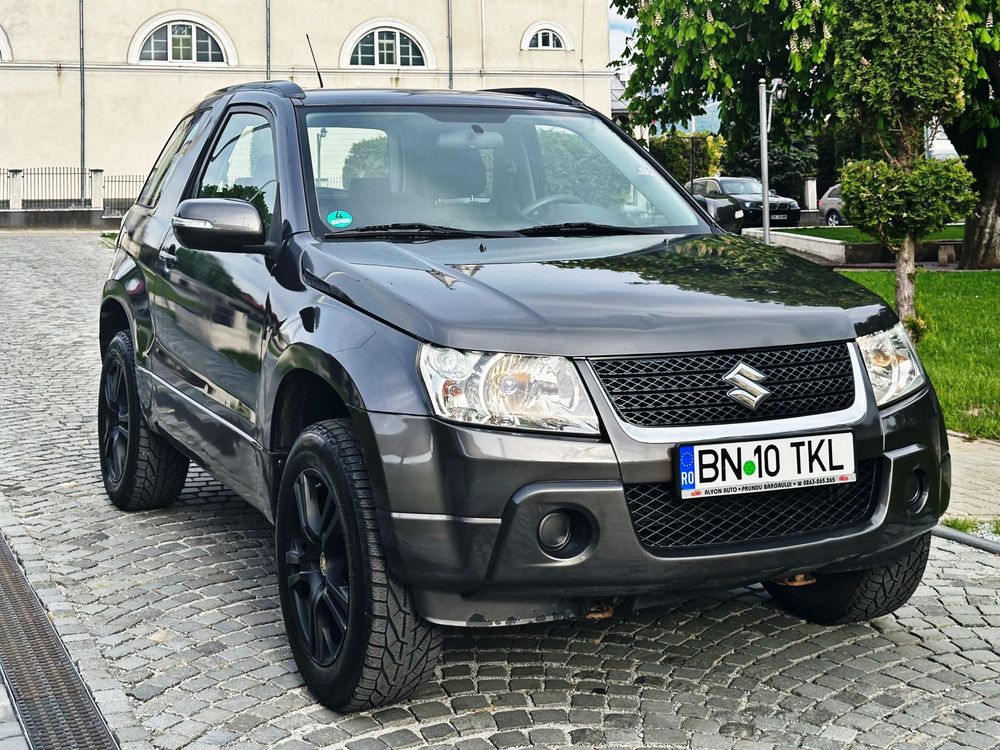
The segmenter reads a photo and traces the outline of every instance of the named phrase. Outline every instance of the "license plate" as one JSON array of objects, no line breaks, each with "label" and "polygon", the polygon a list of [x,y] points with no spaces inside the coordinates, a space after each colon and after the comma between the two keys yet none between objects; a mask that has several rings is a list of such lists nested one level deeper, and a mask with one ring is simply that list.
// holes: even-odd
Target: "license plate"
[{"label": "license plate", "polygon": [[851,433],[844,433],[725,443],[685,445],[678,446],[678,460],[681,495],[684,499],[852,482],[856,480],[853,439]]},{"label": "license plate", "polygon": [[786,220],[787,218],[787,214],[773,214],[772,213],[771,218],[775,220]]}]

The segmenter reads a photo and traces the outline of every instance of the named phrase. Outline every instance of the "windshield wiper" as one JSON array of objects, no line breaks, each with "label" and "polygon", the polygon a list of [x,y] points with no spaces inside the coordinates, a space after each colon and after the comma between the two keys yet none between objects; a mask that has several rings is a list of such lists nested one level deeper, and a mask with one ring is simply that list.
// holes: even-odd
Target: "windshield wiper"
[{"label": "windshield wiper", "polygon": [[363,237],[370,238],[381,236],[448,237],[492,237],[513,236],[511,232],[496,232],[472,230],[422,223],[392,223],[388,224],[369,225],[334,233],[325,234],[323,238],[328,240]]},{"label": "windshield wiper", "polygon": [[584,235],[650,234],[663,234],[661,229],[612,225],[589,222],[568,222],[527,227],[517,230],[521,234],[527,236],[552,236],[577,234]]}]

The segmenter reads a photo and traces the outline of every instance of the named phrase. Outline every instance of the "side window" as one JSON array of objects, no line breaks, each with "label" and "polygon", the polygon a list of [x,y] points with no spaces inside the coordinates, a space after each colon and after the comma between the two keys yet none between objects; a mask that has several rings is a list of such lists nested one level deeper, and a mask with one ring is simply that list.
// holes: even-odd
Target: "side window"
[{"label": "side window", "polygon": [[137,199],[138,204],[149,207],[155,207],[166,184],[181,158],[190,148],[199,130],[199,125],[206,120],[207,110],[202,110],[185,117],[177,126],[166,143]]},{"label": "side window", "polygon": [[694,182],[692,191],[694,195],[705,196],[705,184],[702,182]]},{"label": "side window", "polygon": [[831,190],[830,195],[829,197],[833,199],[839,199],[840,197],[840,189],[839,187],[835,187],[835,188]]},{"label": "side window", "polygon": [[712,180],[705,183],[706,187],[706,192],[708,196],[713,197],[721,196],[722,192],[719,185],[716,181]]},{"label": "side window", "polygon": [[241,199],[251,203],[258,211],[267,231],[270,227],[278,193],[277,177],[272,130],[269,122],[264,116],[251,113],[239,112],[230,115],[209,160],[197,189],[196,196],[200,198],[220,197]]},{"label": "side window", "polygon": [[539,125],[535,127],[542,160],[538,167],[543,175],[548,195],[562,194],[575,196],[585,203],[619,211],[634,202],[637,197],[628,180],[614,164],[589,141],[577,133],[559,126]]}]

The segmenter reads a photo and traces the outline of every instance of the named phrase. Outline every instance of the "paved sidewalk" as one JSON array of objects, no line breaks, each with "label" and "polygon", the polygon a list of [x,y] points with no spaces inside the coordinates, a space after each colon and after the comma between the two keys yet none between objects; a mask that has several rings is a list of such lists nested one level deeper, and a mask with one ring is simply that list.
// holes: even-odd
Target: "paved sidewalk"
[{"label": "paved sidewalk", "polygon": [[561,623],[482,631],[448,630],[441,667],[416,697],[393,707],[347,716],[320,707],[302,686],[284,636],[277,599],[272,529],[262,516],[200,471],[192,470],[181,501],[171,509],[129,514],[114,509],[104,494],[99,472],[96,424],[98,373],[96,301],[112,255],[90,235],[0,233],[0,323],[0,526],[124,750],[233,749],[269,750],[426,748],[488,750],[517,747],[576,748],[719,748],[725,750],[812,750],[1000,748],[1000,557],[935,538],[924,581],[906,607],[872,623],[826,628],[807,624],[780,611],[758,586],[709,593],[607,624]]},{"label": "paved sidewalk", "polygon": [[1000,517],[1000,442],[989,440],[969,440],[959,433],[949,433],[949,441],[952,458],[953,490],[947,517],[967,517],[986,520]]}]

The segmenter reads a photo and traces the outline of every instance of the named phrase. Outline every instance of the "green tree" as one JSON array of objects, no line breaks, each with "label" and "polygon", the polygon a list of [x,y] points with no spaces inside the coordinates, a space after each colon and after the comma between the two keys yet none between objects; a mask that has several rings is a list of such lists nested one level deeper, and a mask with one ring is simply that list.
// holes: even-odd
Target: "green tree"
[{"label": "green tree", "polygon": [[[637,22],[636,32],[619,63],[635,67],[625,91],[634,120],[642,124],[683,121],[700,112],[707,99],[718,99],[727,137],[739,141],[756,127],[757,83],[759,78],[783,77],[791,84],[779,118],[789,123],[820,124],[835,111],[833,77],[835,19],[839,14],[840,0],[726,0],[613,0],[614,7]],[[967,267],[1000,266],[1000,98],[994,94],[1000,87],[1000,28],[994,23],[1000,16],[1000,0],[968,0],[965,33],[976,57],[963,75],[965,109],[944,128],[960,154],[966,156],[980,193],[979,205],[966,222],[966,239],[961,262]],[[934,3],[925,3],[919,12],[926,16],[934,11]],[[907,57],[907,45],[903,44],[899,55]]]},{"label": "green tree", "polygon": [[722,158],[724,141],[721,137],[705,133],[698,133],[694,135],[678,133],[666,133],[650,137],[648,145],[649,153],[679,182],[686,183],[691,177],[693,163],[694,178],[718,174]]},{"label": "green tree", "polygon": [[915,248],[920,237],[965,214],[976,204],[971,188],[972,178],[960,160],[934,161],[924,157],[924,130],[926,122],[949,122],[964,109],[963,79],[972,58],[971,44],[966,33],[963,0],[867,0],[838,0],[838,15],[833,27],[838,49],[833,68],[836,106],[841,117],[857,124],[867,139],[878,148],[881,158],[851,162],[842,170],[842,195],[853,224],[876,235],[897,254],[896,283],[897,314],[905,321],[915,320],[914,297]]},{"label": "green tree", "polygon": [[[805,178],[815,176],[817,167],[817,151],[811,137],[798,133],[786,133],[783,137],[777,138],[769,147],[770,187],[783,196],[803,200]],[[755,133],[738,141],[732,137],[726,140],[726,147],[723,157],[722,167],[725,174],[735,176],[759,177],[761,173],[760,164],[760,145],[759,134]]]},{"label": "green tree", "polygon": [[355,142],[349,150],[343,166],[342,177],[342,186],[348,187],[352,179],[367,177],[386,177],[388,173],[389,150],[387,136],[382,135]]}]

